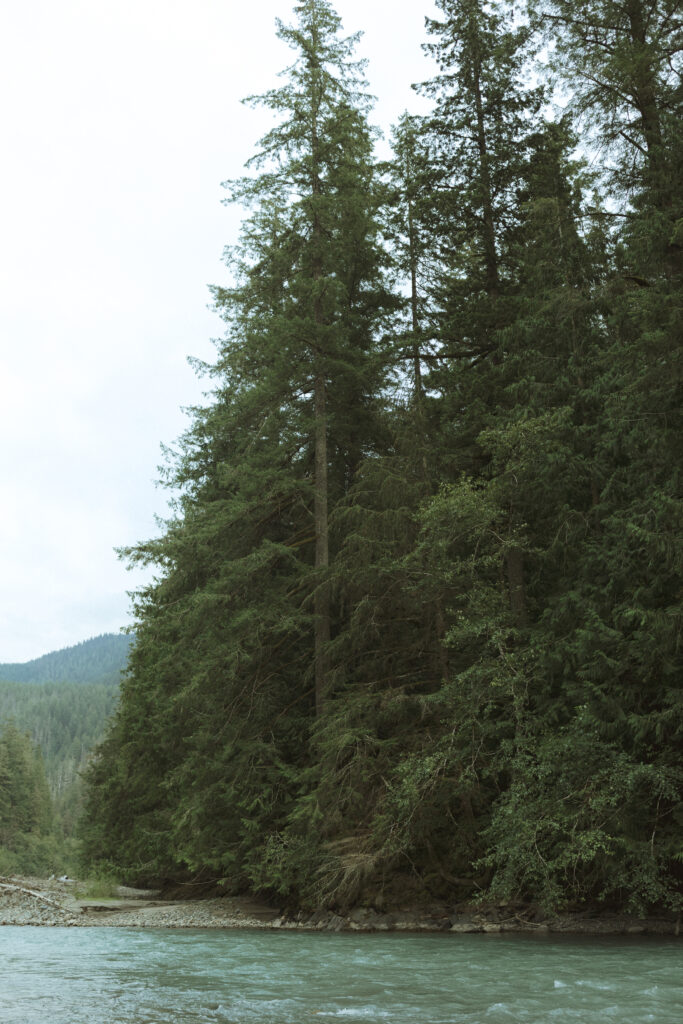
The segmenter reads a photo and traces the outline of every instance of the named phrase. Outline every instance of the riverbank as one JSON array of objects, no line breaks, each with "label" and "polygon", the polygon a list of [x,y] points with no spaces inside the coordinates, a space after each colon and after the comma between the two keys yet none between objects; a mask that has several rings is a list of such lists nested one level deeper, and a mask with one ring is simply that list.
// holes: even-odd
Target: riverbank
[{"label": "riverbank", "polygon": [[0,878],[0,925],[92,927],[209,928],[265,928],[278,917],[278,911],[254,899],[244,898],[222,898],[191,900],[161,900],[154,892],[119,887],[114,897],[89,897],[82,894],[77,880],[42,879],[12,876]]},{"label": "riverbank", "polygon": [[591,935],[680,935],[681,917],[638,917],[587,911],[573,914],[545,916],[535,908],[501,905],[484,909],[470,907],[402,909],[383,914],[370,908],[356,908],[341,916],[329,910],[289,915],[252,897],[223,897],[204,899],[161,899],[158,893],[120,887],[114,897],[94,898],[81,894],[78,881],[13,877],[0,877],[0,925],[162,928],[265,928],[269,929],[368,932],[400,931],[405,932],[497,933],[510,932],[582,934]]}]

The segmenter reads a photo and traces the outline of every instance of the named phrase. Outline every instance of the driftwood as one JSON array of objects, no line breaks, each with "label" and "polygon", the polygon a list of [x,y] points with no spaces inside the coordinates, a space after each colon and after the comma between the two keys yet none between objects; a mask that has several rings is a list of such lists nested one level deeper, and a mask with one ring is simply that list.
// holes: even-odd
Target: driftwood
[{"label": "driftwood", "polygon": [[28,889],[11,883],[6,883],[0,882],[0,890],[11,892],[16,892],[21,894],[30,896],[45,903],[54,908],[63,911],[64,909],[61,904],[37,891]]}]

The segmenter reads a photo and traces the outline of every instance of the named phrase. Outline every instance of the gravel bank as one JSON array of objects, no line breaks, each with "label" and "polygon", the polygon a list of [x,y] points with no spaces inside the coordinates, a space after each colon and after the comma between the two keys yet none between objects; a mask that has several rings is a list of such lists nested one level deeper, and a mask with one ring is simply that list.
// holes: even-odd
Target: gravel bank
[{"label": "gravel bank", "polygon": [[77,917],[61,907],[49,904],[35,897],[27,895],[19,891],[4,890],[0,889],[0,925],[23,925],[64,926],[78,923]]},{"label": "gravel bank", "polygon": [[482,911],[452,910],[437,908],[380,913],[370,908],[355,908],[343,916],[327,911],[286,915],[249,897],[172,901],[155,900],[153,893],[121,888],[116,899],[80,899],[76,882],[19,878],[0,878],[0,925],[24,925],[86,927],[210,928],[219,929],[254,928],[368,932],[389,931],[473,933],[529,932],[598,935],[621,934],[680,935],[680,918],[638,918],[626,916],[588,913],[544,918],[537,912],[503,906]]},{"label": "gravel bank", "polygon": [[121,899],[83,899],[78,897],[74,884],[32,879],[2,878],[0,882],[0,925],[13,925],[91,927],[214,928],[265,928],[277,915],[276,911],[249,900],[233,900],[226,898],[177,902],[161,902],[153,899],[131,895],[131,890]]}]

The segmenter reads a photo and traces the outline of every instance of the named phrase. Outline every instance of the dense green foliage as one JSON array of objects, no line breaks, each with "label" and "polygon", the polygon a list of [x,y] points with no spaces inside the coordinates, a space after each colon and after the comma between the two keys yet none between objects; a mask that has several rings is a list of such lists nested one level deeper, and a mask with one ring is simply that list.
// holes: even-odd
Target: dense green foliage
[{"label": "dense green foliage", "polygon": [[[132,879],[198,876],[312,905],[478,897],[532,900],[550,908],[593,901],[638,908],[680,906],[683,869],[680,538],[681,137],[680,18],[670,0],[607,0],[590,6],[540,0],[511,19],[511,3],[436,0],[442,17],[426,23],[439,74],[419,87],[434,101],[429,117],[404,117],[394,133],[395,160],[379,167],[373,158],[362,72],[327,0],[301,0],[293,27],[277,26],[296,54],[282,87],[260,99],[280,117],[232,195],[249,208],[240,245],[228,254],[234,282],[214,292],[228,329],[209,374],[215,383],[212,404],[196,411],[166,478],[176,495],[163,535],[126,552],[131,559],[157,565],[158,579],[135,596],[136,639],[116,716],[93,764],[82,834],[86,861],[114,866]],[[552,88],[544,51],[573,99],[559,119],[548,117]],[[578,130],[593,149],[592,172],[576,156]]]}]

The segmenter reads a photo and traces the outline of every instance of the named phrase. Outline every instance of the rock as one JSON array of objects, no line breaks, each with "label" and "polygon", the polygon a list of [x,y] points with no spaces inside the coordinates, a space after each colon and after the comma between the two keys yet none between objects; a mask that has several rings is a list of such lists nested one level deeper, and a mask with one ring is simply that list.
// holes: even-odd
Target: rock
[{"label": "rock", "polygon": [[312,913],[304,922],[307,927],[319,927],[320,925],[324,926],[329,917],[329,912],[323,910],[319,910]]},{"label": "rock", "polygon": [[450,929],[450,919],[446,916],[433,916],[428,918],[426,922],[429,928],[435,931],[445,931]]},{"label": "rock", "polygon": [[342,917],[333,913],[326,925],[327,930],[338,932],[342,930],[346,927],[346,920]]},{"label": "rock", "polygon": [[401,917],[396,920],[393,926],[395,930],[404,931],[408,931],[417,930],[421,927],[421,923],[415,919],[410,917]]},{"label": "rock", "polygon": [[358,924],[367,923],[371,917],[376,916],[375,912],[366,907],[356,907],[349,914],[349,921]]},{"label": "rock", "polygon": [[397,923],[401,919],[400,915],[387,913],[389,914],[376,915],[371,922],[373,928],[376,930],[386,931],[394,929]]}]

